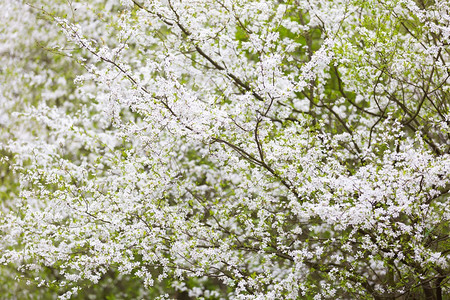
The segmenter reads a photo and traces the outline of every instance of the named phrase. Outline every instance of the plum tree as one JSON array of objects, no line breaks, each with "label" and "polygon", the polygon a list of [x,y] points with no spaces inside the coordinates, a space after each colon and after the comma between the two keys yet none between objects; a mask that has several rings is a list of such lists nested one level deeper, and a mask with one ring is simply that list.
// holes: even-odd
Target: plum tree
[{"label": "plum tree", "polygon": [[246,299],[442,299],[449,290],[449,224],[450,150],[449,111],[450,5],[449,1],[401,0],[214,0],[30,1],[16,0],[0,4],[3,16],[1,60],[0,137],[2,191],[0,261],[6,266],[0,276],[19,279],[32,287],[15,286],[31,296],[88,297]]}]

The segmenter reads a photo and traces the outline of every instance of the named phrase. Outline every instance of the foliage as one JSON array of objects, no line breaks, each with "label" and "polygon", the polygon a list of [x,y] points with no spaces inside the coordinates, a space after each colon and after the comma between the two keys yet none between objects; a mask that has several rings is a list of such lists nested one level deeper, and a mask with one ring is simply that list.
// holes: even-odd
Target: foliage
[{"label": "foliage", "polygon": [[0,28],[0,174],[1,178],[0,251],[2,292],[15,291],[17,298],[95,298],[312,299],[440,299],[450,291],[449,280],[450,97],[450,2],[443,0],[310,0],[132,0],[112,1],[15,0],[0,2],[3,24]]}]

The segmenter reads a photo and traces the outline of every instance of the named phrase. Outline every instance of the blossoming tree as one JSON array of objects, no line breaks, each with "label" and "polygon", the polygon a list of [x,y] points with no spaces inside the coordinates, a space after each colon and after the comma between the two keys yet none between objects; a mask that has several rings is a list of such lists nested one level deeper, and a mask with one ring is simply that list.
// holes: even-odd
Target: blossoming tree
[{"label": "blossoming tree", "polygon": [[115,297],[119,298],[292,299],[441,299],[450,292],[449,277],[450,99],[450,2],[443,0],[210,0],[34,1],[11,0],[0,3],[3,24],[0,31],[0,133],[1,177],[0,258],[4,292],[8,289],[32,297]]}]

